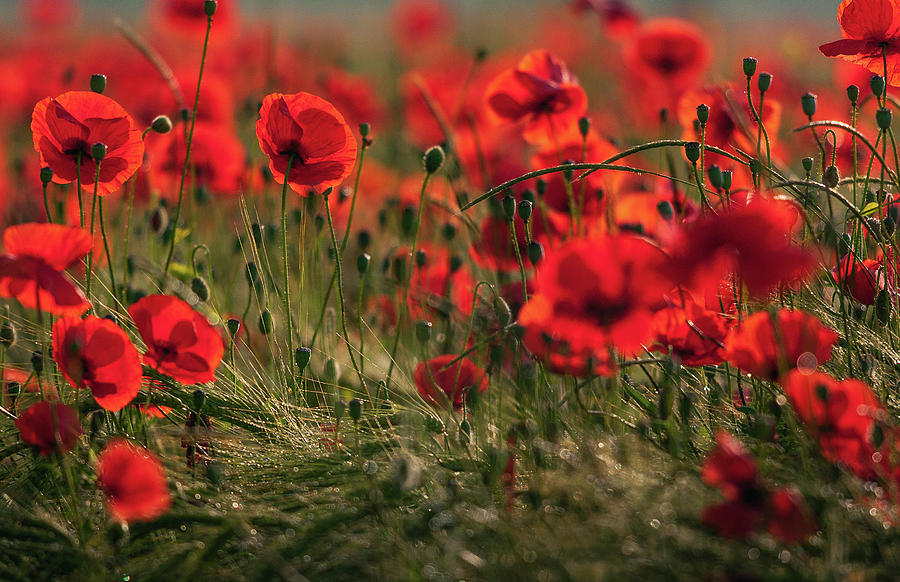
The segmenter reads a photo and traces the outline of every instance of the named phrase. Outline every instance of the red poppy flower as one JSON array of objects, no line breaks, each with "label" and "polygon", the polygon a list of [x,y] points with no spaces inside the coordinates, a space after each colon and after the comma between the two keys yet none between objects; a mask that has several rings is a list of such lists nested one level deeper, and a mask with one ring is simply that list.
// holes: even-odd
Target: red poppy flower
[{"label": "red poppy flower", "polygon": [[131,402],[140,390],[142,371],[138,352],[124,331],[111,321],[93,316],[82,319],[70,315],[56,320],[52,332],[52,343],[53,357],[66,380],[76,389],[89,388],[100,406],[107,410],[118,411]]},{"label": "red poppy flower", "polygon": [[[186,187],[189,192],[196,187],[204,187],[213,194],[226,195],[236,195],[240,192],[245,168],[246,154],[242,144],[233,131],[222,125],[198,121],[195,125],[192,142],[190,166]],[[183,131],[172,131],[166,134],[154,137],[148,148],[148,166],[151,188],[156,189],[163,198],[177,199],[179,184],[184,166],[186,147],[186,137]]]},{"label": "red poppy flower", "polygon": [[732,539],[743,539],[758,530],[763,521],[763,512],[757,507],[738,500],[729,500],[718,504],[711,505],[705,508],[701,516],[702,523],[712,529],[721,536]]},{"label": "red poppy flower", "polygon": [[357,126],[362,123],[368,123],[377,128],[382,127],[387,114],[384,103],[380,100],[370,81],[364,77],[352,75],[341,69],[332,68],[321,78],[319,82],[327,98],[338,110],[343,112],[348,123],[352,126]]},{"label": "red poppy flower", "polygon": [[900,72],[900,7],[895,0],[844,0],[838,8],[837,18],[841,28],[843,39],[822,45],[818,48],[824,56],[837,57],[866,68],[870,71],[881,75],[885,73],[884,67],[883,50],[887,60],[887,82],[893,85],[897,83]]},{"label": "red poppy flower", "polygon": [[40,154],[42,166],[48,166],[54,171],[53,182],[63,184],[76,181],[79,171],[83,189],[93,191],[96,174],[96,163],[91,155],[91,146],[97,143],[106,144],[107,150],[101,164],[97,191],[99,195],[105,195],[115,191],[131,176],[143,162],[144,147],[140,131],[129,114],[114,100],[95,92],[71,91],[54,98],[45,98],[36,105],[33,112],[31,126],[35,150]]},{"label": "red poppy flower", "polygon": [[424,51],[435,48],[446,48],[455,30],[455,16],[448,3],[441,0],[400,0],[394,4],[391,16],[392,39],[396,44],[398,49],[405,55],[419,55]]},{"label": "red poppy flower", "polygon": [[27,444],[38,448],[42,455],[49,457],[51,453],[56,451],[67,452],[73,449],[78,438],[83,433],[77,412],[71,408],[59,402],[49,402],[45,400],[35,403],[16,419],[15,424],[19,430],[23,442]]},{"label": "red poppy flower", "polygon": [[[203,1],[185,0],[159,0],[150,4],[151,8],[151,20],[155,20],[162,29],[167,31],[172,30],[188,36],[203,37],[206,31],[208,18],[205,11]],[[233,0],[217,0],[217,5],[214,17],[214,29],[216,34],[230,33],[235,26],[237,18],[237,3]]]},{"label": "red poppy flower", "polygon": [[147,416],[153,418],[164,418],[174,410],[168,406],[164,406],[153,404],[142,403],[137,406],[141,412]]},{"label": "red poppy flower", "polygon": [[[489,215],[483,219],[479,229],[479,238],[474,240],[471,249],[471,256],[476,263],[483,268],[498,271],[515,272],[518,268],[518,259],[511,239],[508,222],[504,217]],[[549,243],[547,228],[554,229],[555,223],[549,219],[539,206],[534,206],[531,219],[532,231],[532,239],[541,243],[546,247]],[[519,255],[527,266],[528,254],[528,243],[524,223],[517,219],[514,224]]]},{"label": "red poppy flower", "polygon": [[811,274],[817,262],[815,256],[811,251],[792,242],[791,236],[798,223],[799,211],[794,204],[784,201],[757,197],[744,204],[735,204],[717,213],[709,213],[682,227],[676,234],[671,244],[671,273],[676,281],[690,289],[707,290],[716,288],[727,273],[736,272],[753,295],[762,295],[777,286],[796,282]]},{"label": "red poppy flower", "polygon": [[810,513],[800,493],[795,488],[783,488],[775,490],[769,497],[766,508],[767,528],[770,535],[784,543],[793,544],[801,543],[815,533],[817,526],[816,520]]},{"label": "red poppy flower", "polygon": [[221,336],[206,318],[181,299],[167,295],[149,295],[132,304],[128,311],[148,349],[143,358],[147,365],[185,384],[192,384],[210,382],[214,380],[216,369],[224,355],[224,343]]},{"label": "red poppy flower", "polygon": [[256,132],[261,149],[270,159],[269,167],[277,182],[283,183],[289,160],[293,158],[287,180],[292,190],[305,197],[310,189],[320,194],[327,189],[338,185],[351,173],[356,159],[357,143],[342,115],[328,102],[312,94],[301,92],[291,95],[276,93],[265,96],[256,126]]},{"label": "red poppy flower", "polygon": [[[873,479],[884,472],[872,458],[877,449],[871,440],[876,420],[883,408],[877,397],[865,383],[855,379],[837,380],[826,374],[818,373],[807,374],[794,370],[781,381],[792,406],[813,437],[818,439],[823,455],[830,461],[842,464],[862,478]],[[886,459],[891,455],[886,451],[882,458]]]},{"label": "red poppy flower", "polygon": [[414,379],[418,392],[428,403],[434,406],[442,406],[450,402],[456,410],[462,408],[463,403],[467,389],[474,389],[481,393],[486,391],[488,387],[488,378],[484,371],[467,358],[462,358],[456,363],[444,369],[450,362],[459,356],[452,354],[447,354],[419,363],[414,372]]},{"label": "red poppy flower", "polygon": [[587,106],[586,94],[564,63],[545,50],[538,50],[525,55],[514,69],[507,69],[492,81],[486,90],[486,102],[491,111],[502,120],[509,121],[526,120],[524,136],[530,142],[537,143],[552,140],[555,135],[561,136],[563,132],[585,114]]},{"label": "red poppy flower", "polygon": [[855,300],[864,305],[874,305],[877,292],[884,287],[884,278],[882,274],[881,261],[873,259],[866,259],[861,261],[852,254],[847,254],[831,273],[846,293],[850,294]]},{"label": "red poppy flower", "polygon": [[525,326],[534,325],[548,333],[551,339],[566,342],[570,353],[582,353],[586,348],[597,354],[597,360],[604,361],[609,358],[603,354],[613,347],[628,354],[637,351],[651,338],[653,317],[652,306],[660,301],[668,283],[658,275],[664,256],[659,249],[643,239],[628,234],[591,239],[576,239],[548,252],[535,277],[536,292],[522,308],[519,321]]},{"label": "red poppy flower", "polygon": [[726,431],[719,431],[716,435],[716,446],[703,462],[701,473],[702,480],[709,485],[720,489],[727,499],[736,499],[742,490],[757,487],[758,471],[756,461],[743,443]]},{"label": "red poppy flower", "polygon": [[106,495],[107,510],[114,519],[123,522],[152,521],[166,512],[172,503],[164,468],[158,458],[146,449],[138,447],[124,440],[111,441],[99,455],[96,468],[98,485]]},{"label": "red poppy flower", "polygon": [[[781,309],[774,316],[766,311],[757,312],[743,320],[731,330],[725,343],[728,360],[738,367],[760,378],[774,380],[782,373],[797,367],[812,369],[830,359],[832,347],[838,339],[838,334],[825,326],[815,317],[805,312]],[[808,358],[808,362],[800,361],[801,356]]]},{"label": "red poppy flower", "polygon": [[672,306],[658,311],[654,316],[653,324],[655,341],[649,349],[669,352],[679,357],[683,365],[692,366],[717,365],[725,360],[724,344],[728,331],[728,321],[718,312],[705,309],[690,299],[686,299],[684,307]]},{"label": "red poppy flower", "polygon": [[76,315],[84,312],[91,306],[83,293],[62,271],[74,266],[92,249],[91,235],[83,229],[52,224],[36,223],[27,223],[9,227],[4,231],[3,238],[6,253],[0,256],[0,297],[16,298],[25,308],[36,309],[58,315]]},{"label": "red poppy flower", "polygon": [[678,95],[696,83],[704,73],[710,62],[711,52],[709,44],[700,28],[685,20],[674,18],[664,18],[644,22],[634,33],[625,51],[625,64],[629,72],[642,82],[652,88],[652,94],[655,99],[661,91]]}]

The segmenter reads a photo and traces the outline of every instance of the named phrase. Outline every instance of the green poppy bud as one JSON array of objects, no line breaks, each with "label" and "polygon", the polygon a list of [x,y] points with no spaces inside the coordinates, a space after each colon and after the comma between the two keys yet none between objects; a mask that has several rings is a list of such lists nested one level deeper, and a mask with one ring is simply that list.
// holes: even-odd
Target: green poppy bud
[{"label": "green poppy bud", "polygon": [[537,266],[542,261],[544,256],[544,252],[543,247],[540,242],[533,240],[528,243],[527,252],[530,261],[533,266]]},{"label": "green poppy bud", "polygon": [[425,153],[423,158],[423,162],[426,173],[430,175],[435,173],[440,169],[444,162],[445,158],[445,154],[443,149],[441,146],[435,145],[428,149]]},{"label": "green poppy bud", "polygon": [[870,87],[872,92],[875,96],[880,97],[884,94],[886,86],[884,77],[877,75],[873,75],[870,79]]},{"label": "green poppy bud", "polygon": [[363,123],[359,124],[359,132],[361,137],[365,139],[366,138],[367,138],[370,132],[370,124],[368,123]]},{"label": "green poppy bud", "polygon": [[241,322],[238,318],[229,318],[226,322],[226,327],[231,338],[234,338],[240,330]]},{"label": "green poppy bud", "polygon": [[733,178],[733,174],[732,170],[723,170],[722,173],[722,186],[723,190],[727,191],[731,190]]},{"label": "green poppy bud", "polygon": [[699,142],[687,142],[684,146],[685,155],[689,161],[693,164],[697,163],[700,157],[700,146]]},{"label": "green poppy bud", "polygon": [[722,172],[720,167],[716,164],[712,164],[708,171],[708,176],[711,183],[715,188],[720,189],[723,187],[722,178]]},{"label": "green poppy bud", "polygon": [[411,237],[414,233],[417,216],[416,215],[416,210],[412,207],[406,207],[402,210],[400,222],[401,231],[404,237]]},{"label": "green poppy bud", "polygon": [[586,138],[590,130],[591,126],[591,122],[590,118],[586,117],[581,117],[578,121],[578,126],[579,132],[583,138]]},{"label": "green poppy bud", "polygon": [[876,113],[876,119],[878,127],[882,130],[887,130],[891,127],[892,121],[892,111],[887,108],[879,108]]},{"label": "green poppy bud", "polygon": [[10,322],[6,322],[0,326],[0,346],[8,348],[14,345],[17,340],[17,334],[16,329]]},{"label": "green poppy bud", "polygon": [[515,199],[511,196],[505,196],[502,200],[502,205],[504,214],[507,220],[513,220],[515,216],[516,212],[516,203]]},{"label": "green poppy bud", "polygon": [[371,234],[368,230],[363,230],[358,233],[357,238],[357,243],[361,250],[366,250],[371,243]]},{"label": "green poppy bud", "polygon": [[814,159],[810,157],[804,157],[801,162],[804,170],[808,175],[812,171]]},{"label": "green poppy bud", "polygon": [[697,119],[701,125],[705,125],[708,122],[710,113],[710,108],[707,104],[702,104],[696,107],[696,111],[697,115]]},{"label": "green poppy bud", "polygon": [[35,373],[39,375],[42,373],[44,365],[44,360],[42,352],[38,350],[33,351],[30,359],[32,367]]},{"label": "green poppy bud", "polygon": [[525,222],[529,220],[532,214],[533,208],[533,203],[527,200],[523,200],[518,203],[518,213],[520,218]]},{"label": "green poppy bud", "polygon": [[299,347],[295,349],[294,356],[294,362],[297,367],[300,374],[304,372],[310,361],[311,357],[311,349],[307,347]]},{"label": "green poppy bud", "polygon": [[427,255],[426,251],[421,249],[417,249],[415,256],[415,263],[417,267],[421,268],[425,266],[427,262]]},{"label": "green poppy bud", "polygon": [[812,93],[805,93],[801,98],[801,107],[803,112],[808,118],[812,118],[815,114],[817,110],[817,96]]},{"label": "green poppy bud", "polygon": [[217,7],[217,0],[205,0],[204,5],[204,11],[209,18],[212,18],[216,11]]},{"label": "green poppy bud", "polygon": [[105,75],[101,74],[93,74],[90,79],[90,89],[96,93],[101,94],[105,91],[107,84],[107,79]]},{"label": "green poppy bud", "polygon": [[355,398],[349,401],[348,406],[349,414],[350,418],[354,420],[354,422],[358,422],[362,415],[362,400],[358,398]]},{"label": "green poppy bud", "polygon": [[887,289],[882,289],[877,293],[875,304],[876,315],[879,321],[883,324],[887,324],[890,318],[891,307],[890,296]]},{"label": "green poppy bud", "polygon": [[201,277],[194,277],[191,282],[191,288],[201,301],[205,302],[209,299],[210,291],[208,283]]},{"label": "green poppy bud", "polygon": [[771,73],[765,72],[761,72],[758,78],[758,88],[761,93],[765,93],[770,88],[773,77]]},{"label": "green poppy bud", "polygon": [[49,167],[43,167],[40,171],[40,179],[43,185],[49,184],[52,180],[54,174],[53,170]]},{"label": "green poppy bud", "polygon": [[441,231],[443,238],[447,241],[452,241],[455,237],[457,233],[457,228],[453,224],[449,223],[445,223],[442,227]]},{"label": "green poppy bud", "polygon": [[92,158],[96,161],[100,161],[104,159],[106,155],[107,151],[107,145],[101,142],[95,142],[91,147],[91,154]]},{"label": "green poppy bud", "polygon": [[206,399],[206,395],[204,391],[200,389],[196,389],[192,395],[195,412],[200,412],[204,404]]},{"label": "green poppy bud", "polygon": [[258,322],[258,329],[261,334],[266,335],[270,334],[274,330],[274,325],[273,318],[270,311],[268,309],[264,309],[260,315]]},{"label": "green poppy bud", "polygon": [[521,195],[523,201],[528,201],[534,204],[536,199],[534,190],[529,189],[524,190]]},{"label": "green poppy bud", "polygon": [[860,88],[854,84],[852,84],[847,87],[846,91],[848,98],[852,104],[856,104],[858,100],[860,92]]},{"label": "green poppy bud", "polygon": [[341,399],[339,399],[334,403],[333,412],[336,421],[340,421],[343,417],[347,409],[347,402]]},{"label": "green poppy bud", "polygon": [[170,118],[166,115],[159,115],[152,120],[151,126],[152,130],[157,133],[164,134],[169,132],[173,129],[173,124]]},{"label": "green poppy bud", "polygon": [[463,266],[463,261],[461,257],[457,255],[453,255],[450,259],[450,268],[451,274],[459,270]]},{"label": "green poppy bud", "polygon": [[823,176],[823,184],[829,188],[834,188],[838,185],[840,178],[838,170],[836,166],[830,165],[824,170]]},{"label": "green poppy bud", "polygon": [[365,275],[368,269],[371,260],[371,256],[367,253],[361,253],[357,258],[357,269],[358,273],[361,277]]},{"label": "green poppy bud", "polygon": [[429,321],[422,320],[415,323],[415,333],[418,341],[423,344],[428,342],[430,340],[432,331],[433,324]]},{"label": "green poppy bud", "polygon": [[671,203],[666,200],[664,200],[657,203],[657,210],[662,218],[667,221],[671,221],[674,216],[674,209]]}]

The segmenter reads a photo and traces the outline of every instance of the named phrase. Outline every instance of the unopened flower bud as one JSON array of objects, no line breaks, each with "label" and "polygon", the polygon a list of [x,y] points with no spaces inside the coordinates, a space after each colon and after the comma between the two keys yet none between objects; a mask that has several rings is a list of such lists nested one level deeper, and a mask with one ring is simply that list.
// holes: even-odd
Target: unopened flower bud
[{"label": "unopened flower bud", "polygon": [[357,270],[360,276],[364,276],[368,269],[371,260],[371,256],[367,253],[361,253],[357,258]]},{"label": "unopened flower bud", "polygon": [[194,277],[191,282],[191,288],[201,301],[205,302],[209,299],[210,291],[208,283],[201,277]]},{"label": "unopened flower bud", "polygon": [[234,338],[240,330],[241,322],[238,318],[229,318],[226,322],[226,327],[231,338]]},{"label": "unopened flower bud", "polygon": [[423,159],[424,166],[426,173],[430,175],[435,173],[440,169],[444,162],[445,158],[445,154],[443,149],[441,146],[435,145],[428,149],[425,153]]},{"label": "unopened flower bud", "polygon": [[543,247],[540,242],[533,240],[528,243],[527,252],[530,261],[533,266],[537,266],[542,261],[544,256],[544,252]]},{"label": "unopened flower bud", "polygon": [[96,161],[100,161],[104,159],[106,155],[107,151],[107,145],[101,142],[95,142],[91,147],[91,154],[92,158]]},{"label": "unopened flower bud", "polygon": [[876,296],[875,305],[876,316],[882,324],[887,324],[890,318],[891,306],[890,296],[886,287],[885,289],[880,290]]},{"label": "unopened flower bud", "polygon": [[657,205],[657,209],[660,215],[663,219],[667,221],[671,221],[674,216],[674,209],[671,203],[666,200],[661,200]]},{"label": "unopened flower bud", "polygon": [[8,348],[16,344],[17,336],[16,328],[9,322],[4,322],[0,327],[0,346]]},{"label": "unopened flower bud", "polygon": [[823,174],[823,183],[826,187],[834,189],[838,185],[840,178],[839,173],[837,167],[833,165],[829,165],[825,170]]},{"label": "unopened flower bud", "polygon": [[427,262],[427,254],[425,250],[421,249],[417,249],[415,256],[415,262],[416,266],[420,268],[425,266]]},{"label": "unopened flower bud", "polygon": [[169,132],[173,129],[173,124],[170,118],[166,115],[159,115],[152,120],[151,126],[152,130],[157,133],[164,134]]},{"label": "unopened flower bud", "polygon": [[852,104],[856,104],[858,100],[860,92],[860,88],[854,84],[852,84],[847,87],[846,91],[848,98]]},{"label": "unopened flower bud", "polygon": [[43,372],[44,362],[43,353],[39,350],[33,351],[30,359],[33,371],[39,375]]},{"label": "unopened flower bud", "polygon": [[363,230],[358,233],[357,238],[357,243],[361,250],[366,250],[371,243],[371,234],[368,230]]},{"label": "unopened flower bud", "polygon": [[337,361],[333,358],[328,358],[325,363],[323,374],[324,381],[328,384],[336,384],[340,377],[341,373],[341,368]]},{"label": "unopened flower bud", "polygon": [[333,410],[333,414],[336,421],[340,421],[343,417],[347,409],[347,402],[339,398],[334,404]]},{"label": "unopened flower bud", "polygon": [[804,157],[801,162],[804,170],[808,175],[812,171],[814,159],[810,157]]},{"label": "unopened flower bud", "polygon": [[751,77],[755,74],[757,67],[757,59],[753,57],[745,57],[742,62],[743,73],[747,77]]},{"label": "unopened flower bud", "polygon": [[697,119],[701,125],[705,125],[708,122],[710,113],[710,108],[707,104],[702,104],[696,107]]},{"label": "unopened flower bud", "polygon": [[43,167],[40,171],[40,177],[42,184],[46,185],[51,182],[54,174],[53,170],[49,167]]},{"label": "unopened flower bud", "polygon": [[712,164],[708,171],[708,176],[711,183],[715,188],[720,189],[723,187],[722,180],[722,172],[720,167],[716,164]]},{"label": "unopened flower bud", "polygon": [[432,331],[433,324],[429,321],[422,320],[415,323],[415,332],[417,340],[421,343],[426,343],[430,340]]},{"label": "unopened flower bud", "polygon": [[367,138],[370,132],[370,124],[368,123],[360,123],[359,126],[359,132],[361,137],[365,139],[366,138]]},{"label": "unopened flower bud", "polygon": [[525,222],[529,220],[532,214],[533,208],[533,203],[527,200],[523,200],[518,203],[518,214],[521,219]]},{"label": "unopened flower bud", "polygon": [[90,79],[90,89],[96,93],[101,94],[105,91],[107,84],[107,79],[105,75],[101,74],[93,74]]},{"label": "unopened flower bud", "polygon": [[304,372],[311,359],[311,349],[307,347],[299,347],[295,349],[294,356],[294,362],[297,367],[300,374]]},{"label": "unopened flower bud", "polygon": [[761,93],[765,93],[770,88],[773,77],[771,73],[765,72],[761,72],[758,78],[758,88]]},{"label": "unopened flower bud", "polygon": [[200,389],[198,389],[193,392],[192,397],[193,399],[194,409],[197,413],[202,409],[206,399],[206,395],[204,391]]},{"label": "unopened flower bud", "polygon": [[878,127],[882,130],[887,130],[891,127],[892,121],[892,111],[887,108],[879,108],[876,113],[876,119]]},{"label": "unopened flower bud", "polygon": [[513,220],[515,216],[516,212],[516,203],[515,199],[511,196],[507,195],[502,200],[502,205],[504,214],[507,220]]},{"label": "unopened flower bud", "polygon": [[450,259],[449,265],[451,274],[456,272],[462,267],[463,263],[463,259],[457,255],[453,255]]},{"label": "unopened flower bud", "polygon": [[245,278],[248,284],[248,286],[260,293],[263,287],[259,269],[255,262],[251,261],[246,264],[245,274]]},{"label": "unopened flower bud", "polygon": [[443,225],[441,231],[443,238],[447,241],[452,241],[455,237],[457,233],[457,228],[452,224],[448,222]]},{"label": "unopened flower bud", "polygon": [[885,91],[886,86],[884,77],[877,75],[873,75],[870,79],[870,88],[872,92],[876,97],[880,97]]},{"label": "unopened flower bud", "polygon": [[528,201],[534,204],[536,199],[534,190],[527,189],[522,192],[521,197],[523,201]]},{"label": "unopened flower bud", "polygon": [[209,18],[212,18],[215,13],[217,8],[217,4],[218,4],[216,0],[205,0],[204,5],[204,11]]},{"label": "unopened flower bud", "polygon": [[401,232],[406,237],[411,237],[414,231],[416,222],[416,210],[411,207],[404,207],[400,219]]},{"label": "unopened flower bud", "polygon": [[261,334],[266,335],[270,334],[273,330],[274,326],[273,318],[270,311],[268,309],[264,309],[260,315],[258,322],[258,329]]},{"label": "unopened flower bud", "polygon": [[591,127],[591,122],[590,118],[586,117],[581,117],[578,121],[578,126],[579,132],[583,138],[587,137]]},{"label": "unopened flower bud", "polygon": [[722,173],[722,186],[723,190],[728,191],[732,188],[733,175],[733,170],[723,170]]}]

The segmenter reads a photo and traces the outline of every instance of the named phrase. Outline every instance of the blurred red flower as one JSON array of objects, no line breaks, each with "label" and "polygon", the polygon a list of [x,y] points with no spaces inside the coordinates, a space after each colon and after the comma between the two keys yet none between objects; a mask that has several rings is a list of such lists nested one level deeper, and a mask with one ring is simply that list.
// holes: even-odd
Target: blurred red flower
[{"label": "blurred red flower", "polygon": [[[760,311],[746,318],[731,330],[726,341],[727,358],[737,367],[762,379],[776,380],[782,373],[795,368],[802,368],[806,371],[813,371],[816,366],[830,360],[832,347],[838,339],[838,334],[825,326],[814,316],[802,311],[780,309],[774,315],[767,311]],[[807,362],[800,361],[802,357],[810,358]]]},{"label": "blurred red flower", "polygon": [[719,431],[716,436],[716,446],[706,458],[702,465],[701,476],[704,482],[713,487],[719,488],[727,499],[733,500],[738,498],[742,491],[757,487],[758,471],[756,462],[749,450],[744,446],[742,442],[726,431]]},{"label": "blurred red flower", "polygon": [[508,69],[499,74],[488,86],[485,99],[490,111],[502,120],[512,122],[525,120],[524,136],[529,142],[540,143],[554,140],[562,136],[568,127],[575,124],[585,114],[587,107],[587,96],[575,77],[561,60],[545,50],[538,50],[526,54],[514,69]]},{"label": "blurred red flower", "polygon": [[147,352],[142,356],[145,364],[185,384],[193,384],[214,381],[215,371],[224,355],[224,343],[222,337],[203,315],[194,310],[190,305],[177,297],[166,295],[149,295],[139,300],[129,307],[129,313],[134,321],[141,336],[147,346]]},{"label": "blurred red flower", "polygon": [[91,250],[92,242],[89,233],[83,229],[52,224],[36,223],[26,223],[6,228],[3,237],[6,253],[0,256],[0,297],[16,298],[25,308],[35,309],[58,315],[76,315],[85,312],[90,306],[83,292],[62,272],[74,266]]},{"label": "blurred red flower", "polygon": [[[150,3],[151,9],[150,17],[156,25],[167,31],[172,31],[191,36],[203,38],[207,27],[207,17],[202,0],[157,0]],[[226,34],[232,32],[237,22],[238,17],[236,0],[217,0],[217,5],[214,17],[214,28],[217,34]]]},{"label": "blurred red flower", "polygon": [[792,487],[777,489],[769,496],[765,510],[767,521],[767,530],[771,536],[785,543],[792,544],[802,543],[817,530],[817,522],[807,507],[800,492]]},{"label": "blurred red flower", "polygon": [[110,442],[99,455],[96,468],[98,485],[106,494],[107,510],[114,519],[123,522],[151,521],[165,513],[171,505],[171,497],[164,468],[158,458],[146,449],[138,447],[124,440],[119,439]]},{"label": "blurred red flower", "polygon": [[486,391],[488,387],[488,378],[484,371],[470,360],[466,358],[462,358],[456,363],[444,369],[450,362],[458,357],[455,353],[436,357],[424,362],[419,363],[414,372],[414,379],[418,392],[428,403],[434,406],[443,406],[450,402],[455,409],[461,409],[465,398],[467,389],[474,389],[481,393]]},{"label": "blurred red flower", "polygon": [[[471,313],[475,282],[468,268],[463,264],[454,269],[451,266],[451,258],[448,252],[438,247],[424,245],[419,249],[426,252],[426,262],[424,266],[415,266],[410,281],[407,302],[412,320],[428,319],[445,314],[452,316],[457,313],[467,316]],[[403,249],[400,256],[408,258],[410,251]]]},{"label": "blurred red flower", "polygon": [[291,95],[276,93],[268,95],[264,99],[256,126],[256,132],[261,149],[270,159],[269,167],[277,182],[283,183],[289,160],[293,158],[287,180],[292,190],[305,197],[310,189],[320,194],[327,189],[339,185],[351,172],[356,159],[357,143],[342,115],[328,102],[312,94],[301,92]]},{"label": "blurred red flower", "polygon": [[96,174],[96,163],[91,154],[91,148],[96,142],[107,146],[106,154],[102,161],[97,189],[98,195],[105,195],[115,191],[131,176],[143,162],[144,147],[140,132],[129,114],[115,101],[98,93],[81,91],[69,91],[56,98],[45,98],[36,105],[33,112],[31,127],[35,149],[40,155],[42,165],[53,169],[53,182],[63,184],[76,181],[79,171],[83,189],[93,191]]},{"label": "blurred red flower", "polygon": [[[824,56],[837,57],[866,68],[873,73],[885,75],[888,83],[894,85],[899,81],[900,69],[900,7],[895,0],[843,0],[838,9],[837,18],[841,28],[843,39],[821,45],[819,49]],[[887,68],[885,72],[885,58]]]},{"label": "blurred red flower", "polygon": [[83,433],[77,412],[71,408],[59,402],[51,402],[44,400],[32,405],[16,419],[15,424],[19,431],[23,442],[27,444],[38,448],[42,455],[49,457],[51,453],[56,451],[67,452],[73,449],[78,438]]},{"label": "blurred red flower", "polygon": [[118,411],[131,402],[140,390],[142,371],[138,352],[124,331],[111,321],[93,316],[83,319],[66,315],[56,321],[52,330],[52,345],[53,357],[66,380],[76,389],[89,388],[100,406],[107,410]]},{"label": "blurred red flower", "polygon": [[653,321],[654,344],[648,349],[667,352],[680,358],[682,364],[688,366],[717,365],[725,360],[724,344],[728,331],[728,320],[716,311],[706,309],[686,297],[684,307],[670,306],[655,313]]},{"label": "blurred red flower", "polygon": [[845,292],[851,295],[855,300],[864,305],[874,305],[876,296],[879,290],[883,288],[885,283],[881,261],[874,259],[861,260],[849,252],[832,271],[832,275]]}]

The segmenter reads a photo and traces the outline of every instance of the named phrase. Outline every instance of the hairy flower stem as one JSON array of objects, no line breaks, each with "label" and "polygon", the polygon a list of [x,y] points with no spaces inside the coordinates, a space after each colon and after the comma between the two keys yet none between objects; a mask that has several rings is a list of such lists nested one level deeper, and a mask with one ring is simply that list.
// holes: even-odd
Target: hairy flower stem
[{"label": "hairy flower stem", "polygon": [[415,256],[418,236],[420,228],[425,197],[426,189],[432,175],[431,173],[426,173],[420,192],[417,215],[413,235],[409,266],[407,270],[403,292],[402,303],[398,311],[397,324],[397,330],[391,352],[389,366],[386,381],[386,390],[390,387],[393,370],[395,366],[395,360],[400,338],[404,316],[409,316],[408,299],[408,294],[415,263]]},{"label": "hairy flower stem", "polygon": [[42,186],[43,199],[43,203],[46,215],[47,221],[49,224],[53,224],[53,220],[51,212],[48,201],[48,183],[43,183]]},{"label": "hairy flower stem", "polygon": [[105,227],[103,198],[101,197],[99,201],[99,223],[105,252],[107,259],[109,273],[110,277],[111,291],[114,300],[118,299],[116,283],[114,272],[114,265],[111,254]]},{"label": "hairy flower stem", "polygon": [[[91,211],[90,228],[90,232],[92,243],[94,239],[94,227],[96,210],[98,195],[99,176],[100,176],[101,161],[97,160],[96,165],[95,177]],[[86,261],[86,295],[89,302],[92,302],[91,290],[93,263],[93,250],[87,254]]]},{"label": "hairy flower stem", "polygon": [[355,358],[346,325],[346,314],[343,287],[342,254],[339,249],[334,227],[332,214],[328,200],[328,196],[326,193],[325,200],[326,214],[329,226],[332,242],[335,252],[337,285],[341,326],[345,344],[352,364],[356,372],[361,386],[366,393],[369,401],[372,402],[365,380]]},{"label": "hairy flower stem", "polygon": [[208,16],[197,83],[196,93],[192,111],[190,128],[186,138],[186,150],[184,164],[180,181],[177,204],[172,226],[172,235],[162,277],[164,283],[173,256],[178,224],[182,207],[184,188],[190,162],[191,149],[198,108],[202,80],[208,47],[211,28],[213,20],[212,16]]},{"label": "hairy flower stem", "polygon": [[281,198],[281,220],[282,242],[283,288],[283,297],[288,331],[287,331],[289,351],[288,352],[288,358],[291,375],[291,384],[293,384],[294,358],[294,350],[293,337],[294,331],[292,311],[290,296],[290,284],[287,239],[287,196],[288,186],[291,168],[295,157],[294,152],[290,154],[285,172]]}]

